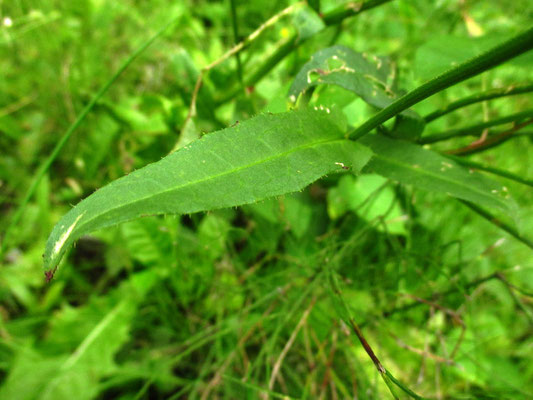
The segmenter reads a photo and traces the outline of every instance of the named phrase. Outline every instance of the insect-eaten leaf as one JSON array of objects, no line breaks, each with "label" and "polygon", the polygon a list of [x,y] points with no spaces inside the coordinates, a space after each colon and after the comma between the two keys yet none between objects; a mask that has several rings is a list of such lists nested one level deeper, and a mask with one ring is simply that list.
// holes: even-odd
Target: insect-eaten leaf
[{"label": "insect-eaten leaf", "polygon": [[232,127],[209,134],[160,160],[113,182],[84,199],[58,222],[47,241],[44,257],[44,265],[47,270],[55,268],[69,246],[80,236],[96,230],[147,215],[192,213],[252,203],[268,198],[300,190],[326,174],[348,170],[358,173],[373,155],[368,148],[358,143],[345,139],[346,124],[340,113],[327,109],[309,109],[278,114],[257,116]]},{"label": "insect-eaten leaf", "polygon": [[[398,94],[391,89],[391,70],[388,59],[358,53],[347,47],[338,45],[318,51],[314,54],[309,62],[304,65],[295,78],[288,94],[291,99],[296,99],[298,95],[311,87],[325,84],[338,86],[354,93],[371,106],[382,109],[388,106],[398,98]],[[398,117],[390,135],[397,137],[412,140],[417,139],[421,134],[425,125],[423,120],[414,110],[405,110]]]}]

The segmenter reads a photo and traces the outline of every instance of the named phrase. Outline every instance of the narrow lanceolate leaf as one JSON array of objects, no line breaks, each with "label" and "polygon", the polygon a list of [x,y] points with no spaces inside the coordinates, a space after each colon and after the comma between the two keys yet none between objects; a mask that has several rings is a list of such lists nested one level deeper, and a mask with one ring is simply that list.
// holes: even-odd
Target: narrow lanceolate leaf
[{"label": "narrow lanceolate leaf", "polygon": [[115,181],[86,198],[62,218],[54,228],[48,240],[44,256],[45,268],[55,268],[65,251],[77,238],[92,231],[146,215],[171,213],[182,214],[252,203],[270,197],[300,190],[326,174],[346,170],[359,171],[372,156],[368,148],[344,138],[345,128],[337,116],[333,117],[328,109],[296,111],[272,115],[261,115],[232,127],[208,135],[156,162]]},{"label": "narrow lanceolate leaf", "polygon": [[381,135],[367,135],[359,140],[364,144],[370,147],[375,154],[369,163],[368,168],[383,176],[390,178],[402,183],[409,184],[424,190],[446,193],[450,196],[469,201],[479,205],[498,210],[511,214],[515,214],[515,204],[510,197],[506,188],[480,174],[467,169],[448,158],[419,146],[399,140],[393,140]]}]

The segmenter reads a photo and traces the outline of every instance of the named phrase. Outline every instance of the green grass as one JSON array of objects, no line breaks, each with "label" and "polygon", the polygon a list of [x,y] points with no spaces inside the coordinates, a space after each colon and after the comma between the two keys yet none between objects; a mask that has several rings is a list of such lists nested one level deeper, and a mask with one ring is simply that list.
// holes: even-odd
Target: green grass
[{"label": "green grass", "polygon": [[[46,284],[41,263],[46,239],[56,222],[78,202],[111,181],[164,157],[173,149],[210,132],[242,122],[262,112],[283,113],[291,106],[286,95],[296,74],[315,52],[337,43],[362,53],[390,57],[402,84],[393,90],[406,94],[455,63],[459,63],[530,27],[533,9],[528,1],[459,2],[392,1],[365,11],[300,42],[292,17],[283,17],[240,52],[206,73],[196,101],[196,116],[186,123],[195,84],[201,70],[234,46],[236,35],[244,39],[289,2],[197,1],[108,2],[93,0],[67,2],[16,0],[0,3],[0,238],[5,251],[0,262],[0,399],[222,399],[415,398],[452,399],[475,398],[526,399],[533,397],[531,330],[533,322],[533,266],[530,248],[457,200],[368,174],[348,179],[339,175],[326,176],[303,191],[241,207],[187,215],[146,217],[83,236],[66,256],[53,280]],[[522,238],[533,238],[533,195],[526,183],[532,181],[531,134],[522,134],[468,158],[471,167],[480,164],[506,173],[488,176],[505,185],[520,209],[514,222],[495,209],[490,211]],[[413,107],[421,115],[428,115],[456,101],[498,87],[532,83],[532,52],[439,93]],[[435,137],[533,109],[530,92],[467,105],[430,122],[422,137]],[[357,127],[376,112],[344,89],[323,85],[298,103],[343,108],[351,129]],[[472,137],[454,135],[430,146],[435,152],[459,149],[472,143]],[[387,373],[383,379],[355,334],[351,321],[355,323]],[[325,16],[338,5],[335,1],[321,1]],[[480,39],[468,39],[477,25],[484,31]],[[495,135],[513,128],[503,123],[489,133]],[[68,131],[64,147],[53,150]],[[147,48],[142,47],[156,34],[156,40]],[[353,191],[358,182],[369,187]]]}]

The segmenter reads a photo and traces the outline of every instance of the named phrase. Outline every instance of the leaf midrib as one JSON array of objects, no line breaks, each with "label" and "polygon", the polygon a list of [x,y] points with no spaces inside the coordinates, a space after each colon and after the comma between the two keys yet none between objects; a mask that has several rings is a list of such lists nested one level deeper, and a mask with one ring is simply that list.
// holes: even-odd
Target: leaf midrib
[{"label": "leaf midrib", "polygon": [[221,173],[197,180],[175,187],[146,196],[131,202],[121,204],[120,206],[114,207],[107,210],[105,212],[85,221],[78,225],[79,229],[76,230],[79,231],[85,226],[96,219],[127,206],[131,206],[144,201],[152,197],[159,196],[169,192],[171,192],[182,189],[188,186],[193,186],[215,179],[238,172],[242,170],[286,156],[297,151],[315,147],[324,144],[332,144],[336,142],[349,142],[349,140],[343,139],[336,139],[334,140],[323,140],[296,147],[290,150],[262,159],[258,161],[225,171]]}]

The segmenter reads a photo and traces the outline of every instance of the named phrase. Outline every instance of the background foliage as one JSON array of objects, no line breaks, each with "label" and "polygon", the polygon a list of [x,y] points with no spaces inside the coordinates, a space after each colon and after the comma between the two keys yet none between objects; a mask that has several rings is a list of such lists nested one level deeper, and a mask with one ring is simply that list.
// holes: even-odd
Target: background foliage
[{"label": "background foliage", "polygon": [[[41,270],[44,243],[54,224],[75,204],[109,182],[161,158],[204,133],[239,124],[257,114],[286,112],[299,72],[317,51],[338,44],[369,55],[386,56],[401,85],[394,89],[400,94],[527,27],[533,19],[530,1],[450,1],[396,0],[312,34],[320,21],[311,16],[282,18],[242,52],[208,72],[198,96],[196,118],[186,121],[195,82],[201,69],[221,56],[240,39],[290,4],[286,1],[258,2],[234,1],[237,27],[233,27],[230,1],[55,1],[16,0],[0,2],[0,232],[4,232],[40,165],[92,96],[142,43],[174,17],[178,22],[134,61],[76,131],[42,181],[12,235],[0,269],[0,398],[26,399],[161,398],[341,398],[380,399],[391,395],[367,355],[341,318],[342,311],[329,284],[330,271],[336,271],[344,302],[383,364],[408,388],[427,398],[492,398],[525,399],[533,397],[532,336],[533,263],[530,249],[459,202],[443,194],[420,191],[372,173],[329,175],[301,192],[240,207],[182,216],[146,217],[82,237],[68,255],[52,283],[46,284]],[[413,110],[424,116],[454,100],[489,89],[533,81],[530,53],[417,104]],[[439,118],[426,126],[424,137],[521,113],[513,122],[532,114],[532,96],[524,94],[471,105]],[[526,179],[531,176],[531,131],[527,129],[497,147],[468,157]],[[350,126],[357,126],[376,111],[332,77],[329,85],[316,85],[308,104],[341,109]],[[505,178],[499,178],[518,205],[515,221],[524,237],[533,237],[532,187]],[[307,37],[274,67],[260,70],[264,62],[295,37],[301,39]],[[437,151],[461,148],[475,139],[462,136],[430,145]],[[321,12],[336,8],[338,1],[320,1]],[[509,123],[493,129],[505,131]]]}]

